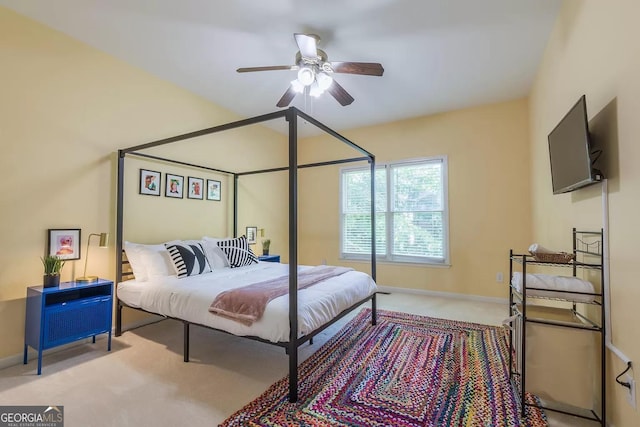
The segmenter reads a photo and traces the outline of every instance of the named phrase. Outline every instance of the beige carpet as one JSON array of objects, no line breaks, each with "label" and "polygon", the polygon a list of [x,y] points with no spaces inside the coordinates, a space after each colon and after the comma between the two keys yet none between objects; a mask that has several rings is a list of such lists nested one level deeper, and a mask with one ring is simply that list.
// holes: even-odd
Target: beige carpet
[{"label": "beige carpet", "polygon": [[[42,376],[36,376],[37,359],[31,359],[28,365],[16,365],[0,371],[0,405],[64,405],[66,427],[105,426],[214,426],[263,392],[270,385],[288,373],[288,359],[282,348],[240,338],[194,326],[191,330],[191,362],[184,363],[182,357],[182,323],[166,320],[130,331],[113,340],[111,353],[106,351],[106,338],[98,339],[97,344],[84,344],[45,355]],[[379,308],[488,324],[500,324],[508,309],[502,304],[401,294],[379,295]],[[299,351],[301,361],[309,356],[348,320],[343,319],[315,338],[314,345],[305,344]],[[594,424],[572,417],[560,417],[552,415],[551,426],[590,426]]]}]

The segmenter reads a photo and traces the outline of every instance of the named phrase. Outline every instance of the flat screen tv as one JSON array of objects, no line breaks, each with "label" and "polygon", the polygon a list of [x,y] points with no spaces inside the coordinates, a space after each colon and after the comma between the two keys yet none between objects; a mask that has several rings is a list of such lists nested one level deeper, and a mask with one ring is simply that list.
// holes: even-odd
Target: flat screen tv
[{"label": "flat screen tv", "polygon": [[602,177],[599,171],[593,168],[591,148],[588,125],[585,96],[583,95],[551,132],[548,136],[552,180],[553,194],[559,194],[569,192],[600,181]]}]

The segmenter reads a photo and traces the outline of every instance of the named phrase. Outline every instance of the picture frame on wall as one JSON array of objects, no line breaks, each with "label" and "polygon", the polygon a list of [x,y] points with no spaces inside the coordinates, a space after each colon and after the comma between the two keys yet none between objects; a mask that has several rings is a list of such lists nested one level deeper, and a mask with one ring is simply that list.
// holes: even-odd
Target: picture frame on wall
[{"label": "picture frame on wall", "polygon": [[139,194],[147,195],[160,196],[161,182],[161,174],[160,172],[144,169],[140,169]]},{"label": "picture frame on wall", "polygon": [[165,197],[176,198],[183,198],[183,192],[184,176],[166,173],[165,176]]},{"label": "picture frame on wall", "polygon": [[207,200],[218,201],[222,200],[221,199],[221,182],[216,180],[208,179],[207,180]]},{"label": "picture frame on wall", "polygon": [[188,199],[195,199],[204,200],[204,179],[200,178],[192,177],[188,177]]},{"label": "picture frame on wall", "polygon": [[257,240],[257,227],[255,226],[249,226],[247,227],[246,228],[246,238],[248,243],[251,244],[256,244]]},{"label": "picture frame on wall", "polygon": [[56,256],[64,260],[76,260],[80,259],[81,251],[81,229],[48,229],[47,255]]}]

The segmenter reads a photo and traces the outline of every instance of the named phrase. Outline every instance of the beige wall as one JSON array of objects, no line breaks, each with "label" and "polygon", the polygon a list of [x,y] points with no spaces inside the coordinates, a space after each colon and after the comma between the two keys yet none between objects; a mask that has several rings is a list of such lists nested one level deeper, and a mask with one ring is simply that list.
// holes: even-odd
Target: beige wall
[{"label": "beige wall", "polygon": [[[109,231],[114,237],[115,227],[116,150],[238,119],[232,114],[192,94],[6,9],[0,7],[0,39],[2,95],[0,99],[0,138],[3,152],[0,163],[5,179],[0,191],[0,234],[2,238],[0,262],[0,359],[21,354],[23,345],[26,287],[42,283],[42,267],[39,257],[44,254],[47,228],[81,228],[83,233],[82,249],[84,253],[87,233]],[[229,182],[223,178],[223,202],[168,199],[137,195],[137,177],[139,167],[206,178],[214,175],[196,170],[134,160],[127,164],[127,185],[128,207],[139,215],[130,217],[131,223],[144,228],[127,227],[128,239],[156,242],[169,238],[200,236],[203,230],[212,234],[228,234],[231,225],[223,210],[228,209]],[[242,162],[247,168],[275,162],[283,152],[286,160],[286,144],[278,144],[282,137],[264,129],[246,130],[252,139],[238,149],[246,154],[237,162],[217,166],[235,168]],[[258,225],[276,233],[280,230],[282,197],[275,193],[268,215],[258,214],[255,203],[264,201],[243,195],[247,212],[240,222],[241,231],[247,225]],[[109,251],[93,250],[91,258],[91,273],[113,279],[115,270],[113,245]],[[197,204],[199,210],[181,224],[182,229],[156,227],[159,223],[166,224],[156,213],[164,210],[183,217]],[[82,274],[83,260],[67,263],[63,270],[62,281]],[[280,177],[265,179],[262,198],[267,198]],[[209,155],[215,159],[226,156],[228,149],[215,147]],[[266,143],[271,145],[261,156],[249,155]],[[274,243],[274,249],[287,248],[285,241]]]},{"label": "beige wall", "polygon": [[[599,228],[603,226],[601,186],[597,185],[565,195],[552,195],[546,135],[582,94],[586,94],[588,114],[597,142],[604,142],[609,193],[611,319],[613,344],[634,361],[640,360],[640,342],[635,326],[640,320],[637,304],[640,300],[640,287],[637,282],[637,244],[640,240],[640,228],[637,224],[637,212],[640,207],[639,189],[640,133],[640,43],[640,28],[636,20],[640,13],[640,3],[635,0],[615,0],[604,2],[571,0],[565,2],[560,17],[552,34],[531,95],[530,117],[531,129],[531,156],[533,211],[533,234],[536,240],[559,248],[570,246],[570,227]],[[607,376],[609,421],[616,426],[640,426],[640,415],[626,402],[625,389],[615,384],[614,379],[625,367],[611,352],[607,352]],[[636,383],[640,378],[634,373]]]},{"label": "beige wall", "polygon": [[[414,264],[379,263],[377,281],[381,285],[491,297],[507,297],[507,286],[496,282],[496,273],[501,272],[508,277],[508,252],[510,248],[525,249],[530,243],[530,225],[528,117],[527,100],[514,101],[397,122],[344,132],[344,135],[374,154],[377,162],[443,155],[448,157],[450,227],[450,267],[430,267]],[[329,263],[348,264],[368,272],[368,264],[339,261],[339,183],[339,167],[325,167],[301,171],[300,176],[300,220],[301,230],[300,249],[301,263],[318,264],[325,260]],[[343,149],[325,137],[306,140],[301,149],[300,162],[320,158],[358,157],[357,153]]]}]

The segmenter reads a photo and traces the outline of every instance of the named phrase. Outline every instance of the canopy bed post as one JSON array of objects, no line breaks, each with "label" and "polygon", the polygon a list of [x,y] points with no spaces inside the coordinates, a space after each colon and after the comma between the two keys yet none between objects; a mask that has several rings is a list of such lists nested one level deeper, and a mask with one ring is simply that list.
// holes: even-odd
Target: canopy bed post
[{"label": "canopy bed post", "polygon": [[[123,201],[124,193],[123,189],[124,181],[124,162],[125,154],[123,150],[118,150],[117,177],[117,198],[116,239],[116,257],[121,257],[123,246]],[[117,337],[121,335],[122,331],[122,306],[118,303],[117,292],[114,292],[115,299],[117,308],[116,313],[116,319],[115,336]],[[122,280],[122,262],[116,262],[116,283],[120,283]]]},{"label": "canopy bed post", "polygon": [[238,238],[238,189],[239,175],[234,173],[234,179],[233,202],[233,236]]},{"label": "canopy bed post", "polygon": [[[375,205],[375,156],[370,155],[370,183],[371,217],[371,275],[375,283],[376,280],[376,248],[375,217],[376,206]],[[372,304],[371,321],[372,325],[376,325],[377,321],[376,300],[376,295],[374,292],[372,299]]]},{"label": "canopy bed post", "polygon": [[286,119],[289,123],[289,321],[290,325],[289,352],[289,401],[295,403],[298,398],[297,392],[298,374],[298,326],[297,287],[298,283],[297,270],[298,265],[297,252],[297,140],[297,116],[291,107],[287,112]]}]

